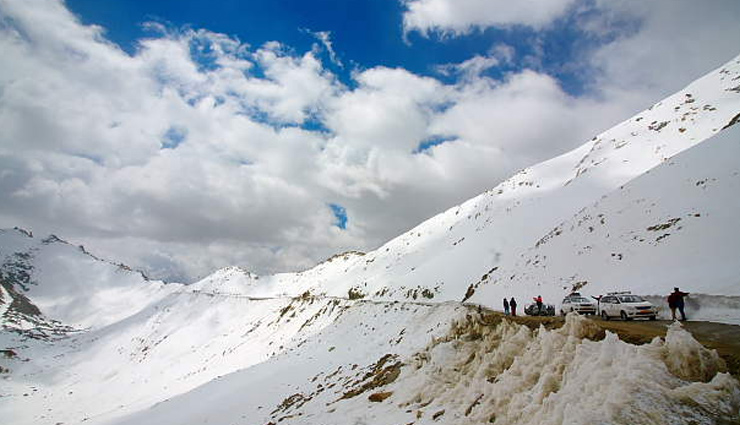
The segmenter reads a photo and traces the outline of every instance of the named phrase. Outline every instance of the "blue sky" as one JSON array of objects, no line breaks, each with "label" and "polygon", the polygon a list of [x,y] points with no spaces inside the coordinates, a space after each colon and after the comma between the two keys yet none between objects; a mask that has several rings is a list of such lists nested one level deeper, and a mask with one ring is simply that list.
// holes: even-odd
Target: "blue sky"
[{"label": "blue sky", "polygon": [[[310,32],[330,31],[333,47],[344,67],[327,61],[326,65],[348,85],[354,85],[349,73],[354,69],[364,69],[380,66],[404,68],[419,75],[429,75],[448,82],[455,80],[455,75],[445,76],[438,71],[437,66],[462,62],[476,55],[486,55],[494,45],[501,44],[513,47],[520,56],[537,56],[537,68],[557,78],[566,91],[573,94],[582,94],[591,80],[591,69],[570,66],[589,50],[635,32],[640,26],[640,17],[626,17],[607,34],[598,35],[588,34],[572,22],[576,16],[570,15],[559,18],[548,28],[538,31],[522,24],[503,28],[483,28],[460,37],[441,35],[427,37],[416,31],[406,32],[403,26],[404,5],[397,0],[327,0],[305,1],[298,0],[250,1],[159,0],[154,2],[77,0],[67,0],[68,7],[85,23],[100,25],[106,29],[106,36],[132,54],[135,50],[138,40],[153,34],[141,24],[152,21],[161,23],[173,28],[203,28],[234,37],[252,46],[259,46],[269,41],[278,41],[298,51],[308,51],[317,40]],[[487,69],[485,75],[499,79],[506,72],[516,71],[534,64],[521,61]]]},{"label": "blue sky", "polygon": [[343,250],[369,251],[434,215],[490,189],[520,169],[565,153],[735,57],[740,33],[740,3],[735,0],[528,0],[348,0],[198,1],[0,0],[0,185],[0,228],[25,227],[40,235],[54,233],[99,255],[145,270],[149,276],[190,282],[220,267],[239,265],[260,274],[305,269]]}]

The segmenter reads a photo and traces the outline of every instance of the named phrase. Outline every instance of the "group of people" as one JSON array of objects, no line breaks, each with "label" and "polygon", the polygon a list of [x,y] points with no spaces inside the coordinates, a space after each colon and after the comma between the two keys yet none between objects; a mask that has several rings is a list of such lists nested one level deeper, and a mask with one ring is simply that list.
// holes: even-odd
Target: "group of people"
[{"label": "group of people", "polygon": [[503,300],[503,304],[505,315],[509,315],[516,316],[516,311],[517,303],[514,297],[513,297],[509,300],[508,301],[505,297]]},{"label": "group of people", "polygon": [[[503,299],[503,304],[505,316],[506,315],[516,316],[516,311],[517,303],[514,297],[511,297],[510,301],[506,298]],[[537,297],[532,297],[537,306],[538,312],[542,312],[543,302],[542,296],[538,295]]]}]

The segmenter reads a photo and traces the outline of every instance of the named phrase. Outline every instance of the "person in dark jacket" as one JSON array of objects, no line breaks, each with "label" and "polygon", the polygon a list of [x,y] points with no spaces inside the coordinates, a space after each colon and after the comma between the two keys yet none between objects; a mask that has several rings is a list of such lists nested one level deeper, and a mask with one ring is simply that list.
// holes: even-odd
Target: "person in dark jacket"
[{"label": "person in dark jacket", "polygon": [[517,304],[515,299],[513,296],[509,302],[509,305],[511,310],[511,314],[512,316],[516,316],[516,308]]},{"label": "person in dark jacket", "polygon": [[507,315],[507,317],[510,313],[509,306],[510,308],[508,300],[505,297],[503,300],[503,304],[505,315]]},{"label": "person in dark jacket", "polygon": [[672,320],[676,321],[676,309],[678,309],[681,315],[681,322],[686,320],[684,309],[684,297],[690,294],[680,291],[678,287],[675,287],[673,292],[669,295],[667,300],[672,313]]}]

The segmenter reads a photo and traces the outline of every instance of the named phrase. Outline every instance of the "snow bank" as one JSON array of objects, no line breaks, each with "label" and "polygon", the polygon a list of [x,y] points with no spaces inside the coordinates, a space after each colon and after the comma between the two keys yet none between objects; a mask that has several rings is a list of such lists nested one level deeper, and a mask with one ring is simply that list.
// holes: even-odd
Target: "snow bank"
[{"label": "snow bank", "polygon": [[595,337],[596,331],[588,320],[570,314],[561,329],[550,331],[542,327],[535,331],[505,322],[489,330],[475,323],[464,323],[450,338],[434,342],[411,368],[406,369],[392,390],[408,396],[395,400],[422,419],[415,423],[496,424],[590,424],[594,423],[627,424],[710,423],[738,420],[740,406],[740,386],[735,379],[721,372],[726,367],[715,352],[705,349],[677,324],[671,327],[665,340],[657,338],[650,344],[638,346],[622,342],[615,334],[609,333],[599,342],[581,337]]}]

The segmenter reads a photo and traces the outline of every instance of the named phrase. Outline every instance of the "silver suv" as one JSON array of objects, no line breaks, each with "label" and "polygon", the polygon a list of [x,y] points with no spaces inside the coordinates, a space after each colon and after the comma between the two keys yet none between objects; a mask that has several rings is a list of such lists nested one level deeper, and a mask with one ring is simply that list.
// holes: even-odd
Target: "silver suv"
[{"label": "silver suv", "polygon": [[651,320],[655,320],[657,316],[657,308],[641,297],[627,292],[611,293],[603,297],[600,302],[601,315],[604,320],[608,320],[612,317],[621,317],[621,319],[626,321],[636,318],[648,318]]},{"label": "silver suv", "polygon": [[597,311],[596,304],[590,300],[578,294],[572,294],[565,297],[562,302],[560,311],[561,315],[565,315],[570,312],[576,312],[585,315],[595,315]]}]

